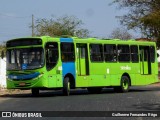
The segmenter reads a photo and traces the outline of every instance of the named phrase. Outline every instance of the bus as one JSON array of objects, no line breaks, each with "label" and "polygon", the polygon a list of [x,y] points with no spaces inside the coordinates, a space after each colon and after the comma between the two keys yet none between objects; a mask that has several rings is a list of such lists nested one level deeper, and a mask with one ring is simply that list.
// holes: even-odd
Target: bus
[{"label": "bus", "polygon": [[7,49],[6,53],[7,63],[7,89],[31,89],[32,95],[37,96],[40,90],[51,89],[57,90],[61,89],[66,96],[70,95],[71,89],[82,88],[86,88],[91,93],[100,93],[103,88],[108,87],[112,87],[117,92],[128,92],[130,87],[130,86],[134,86],[147,85],[158,82],[158,65],[156,51],[156,46],[155,42],[151,42],[130,40],[127,41],[115,39],[105,40],[101,40],[94,38],[89,38],[65,37],[58,37],[43,36],[39,37],[32,37],[20,38],[14,39],[7,41],[6,45]]}]

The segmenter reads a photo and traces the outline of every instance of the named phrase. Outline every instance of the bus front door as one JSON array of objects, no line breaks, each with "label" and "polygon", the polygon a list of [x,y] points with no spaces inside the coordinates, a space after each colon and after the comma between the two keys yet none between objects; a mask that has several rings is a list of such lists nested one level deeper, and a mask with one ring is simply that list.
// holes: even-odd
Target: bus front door
[{"label": "bus front door", "polygon": [[141,74],[145,75],[150,74],[151,74],[151,62],[150,57],[149,46],[140,46],[140,60],[141,70]]},{"label": "bus front door", "polygon": [[78,75],[81,76],[89,75],[89,66],[88,55],[87,44],[76,43],[78,44],[76,44],[77,58],[77,67]]}]

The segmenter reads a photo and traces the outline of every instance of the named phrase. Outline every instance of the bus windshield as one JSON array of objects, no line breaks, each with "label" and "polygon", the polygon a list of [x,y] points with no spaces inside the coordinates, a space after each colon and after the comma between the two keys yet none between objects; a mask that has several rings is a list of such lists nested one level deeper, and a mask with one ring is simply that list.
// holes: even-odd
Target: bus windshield
[{"label": "bus windshield", "polygon": [[35,48],[26,48],[8,49],[7,52],[7,70],[20,70],[31,69],[35,69],[43,67],[44,63],[44,53],[42,48],[41,47],[37,47]]}]

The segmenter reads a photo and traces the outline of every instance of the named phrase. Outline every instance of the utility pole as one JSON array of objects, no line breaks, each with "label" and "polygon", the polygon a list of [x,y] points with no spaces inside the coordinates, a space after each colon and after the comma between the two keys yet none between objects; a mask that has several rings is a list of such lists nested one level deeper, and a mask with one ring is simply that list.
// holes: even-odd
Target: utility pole
[{"label": "utility pole", "polygon": [[32,36],[34,36],[34,15],[32,13]]}]

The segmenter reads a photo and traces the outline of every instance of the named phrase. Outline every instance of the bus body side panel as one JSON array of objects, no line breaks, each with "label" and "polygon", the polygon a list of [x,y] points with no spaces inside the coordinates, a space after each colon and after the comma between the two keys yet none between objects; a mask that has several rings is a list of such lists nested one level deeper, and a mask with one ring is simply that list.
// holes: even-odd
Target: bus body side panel
[{"label": "bus body side panel", "polygon": [[62,79],[64,79],[65,75],[70,74],[72,74],[74,76],[74,80],[76,75],[75,70],[75,62],[63,62],[62,65]]},{"label": "bus body side panel", "polygon": [[120,79],[121,75],[119,73],[120,70],[119,63],[115,62],[117,63],[109,63],[109,61],[107,65],[109,65],[109,69],[107,71],[108,75],[110,75],[110,85],[108,86],[119,86],[120,84]]},{"label": "bus body side panel", "polygon": [[131,81],[131,85],[136,85],[137,83],[137,81],[143,83],[144,80],[143,79],[139,79],[138,75],[140,74],[140,66],[139,62],[137,63],[131,63],[131,73],[129,74],[130,76]]},{"label": "bus body side panel", "polygon": [[99,63],[91,62],[90,67],[90,77],[89,84],[90,88],[92,86],[96,87],[94,86],[104,86],[105,85],[104,80],[104,68],[105,68],[103,63]]}]

